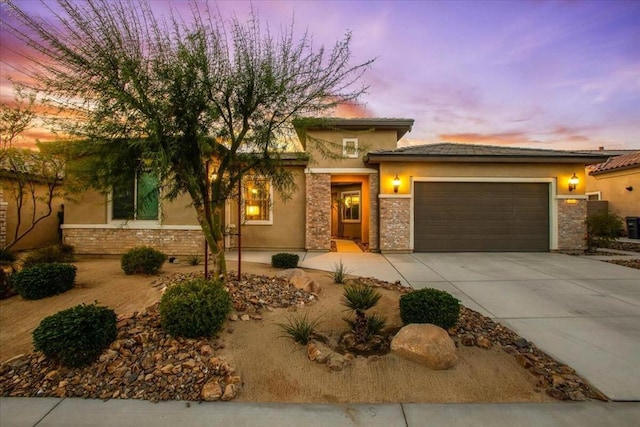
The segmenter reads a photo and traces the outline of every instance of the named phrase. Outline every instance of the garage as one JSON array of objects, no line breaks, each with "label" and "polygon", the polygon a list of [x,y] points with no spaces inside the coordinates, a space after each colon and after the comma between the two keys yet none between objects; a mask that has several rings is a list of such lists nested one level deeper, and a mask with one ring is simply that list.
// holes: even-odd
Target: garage
[{"label": "garage", "polygon": [[493,182],[416,182],[414,189],[414,252],[476,252],[503,251],[528,252],[549,251],[549,183]]}]

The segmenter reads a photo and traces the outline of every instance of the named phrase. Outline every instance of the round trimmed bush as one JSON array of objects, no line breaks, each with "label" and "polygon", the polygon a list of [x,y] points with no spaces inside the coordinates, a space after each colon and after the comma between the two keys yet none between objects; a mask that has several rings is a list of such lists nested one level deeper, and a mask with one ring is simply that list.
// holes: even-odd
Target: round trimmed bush
[{"label": "round trimmed bush", "polygon": [[430,288],[426,288],[403,295],[400,299],[400,315],[404,324],[419,323],[426,323],[433,324],[445,329],[455,326],[458,320],[460,312],[460,301],[445,291]]},{"label": "round trimmed bush", "polygon": [[12,282],[15,289],[23,298],[31,300],[40,299],[65,292],[74,287],[76,272],[76,267],[70,264],[56,263],[40,264],[28,268],[24,268],[12,276]]},{"label": "round trimmed bush", "polygon": [[171,335],[190,338],[213,337],[222,327],[224,322],[231,310],[231,298],[221,282],[202,279],[196,279],[189,281],[183,282],[169,288],[162,297],[159,307],[162,328]]},{"label": "round trimmed bush", "polygon": [[145,246],[133,248],[121,256],[121,267],[126,275],[141,274],[149,275],[157,273],[167,259],[167,255],[150,247],[146,247]]},{"label": "round trimmed bush", "polygon": [[109,308],[95,305],[86,305],[82,304],[59,312],[42,320],[40,324],[33,332],[33,343],[36,350],[42,352],[47,357],[68,367],[78,367],[90,364],[114,341],[117,335],[116,313]]},{"label": "round trimmed bush", "polygon": [[283,253],[279,253],[272,256],[272,266],[276,268],[296,268],[298,264],[299,258],[298,254]]}]

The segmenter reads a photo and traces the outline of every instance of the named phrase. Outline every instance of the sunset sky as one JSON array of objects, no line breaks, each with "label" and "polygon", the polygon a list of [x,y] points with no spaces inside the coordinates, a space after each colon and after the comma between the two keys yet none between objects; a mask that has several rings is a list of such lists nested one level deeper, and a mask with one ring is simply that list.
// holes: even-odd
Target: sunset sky
[{"label": "sunset sky", "polygon": [[[340,114],[346,117],[398,117],[416,119],[413,131],[405,136],[403,143],[462,142],[560,149],[640,149],[640,1],[263,1],[255,0],[252,6],[273,31],[290,23],[294,15],[296,31],[310,30],[316,45],[331,45],[348,31],[352,31],[354,63],[377,58],[365,77],[365,84],[370,86],[360,106],[341,109]],[[1,34],[0,89],[3,102],[13,98],[7,77],[21,67],[12,51],[20,49],[3,29]],[[219,1],[217,5],[223,16],[245,17],[252,5],[247,1]],[[168,4],[187,10],[186,2],[154,1],[156,11],[168,10]],[[43,12],[37,1],[19,1],[26,9],[35,13]],[[7,11],[0,5],[4,20]]]}]

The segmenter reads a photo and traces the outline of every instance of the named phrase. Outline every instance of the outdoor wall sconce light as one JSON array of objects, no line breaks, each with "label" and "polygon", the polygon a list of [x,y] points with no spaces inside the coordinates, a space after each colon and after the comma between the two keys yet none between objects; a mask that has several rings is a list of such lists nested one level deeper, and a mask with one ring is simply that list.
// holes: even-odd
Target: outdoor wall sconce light
[{"label": "outdoor wall sconce light", "polygon": [[576,175],[575,172],[572,177],[569,178],[569,181],[568,188],[570,192],[575,190],[576,189],[578,184],[579,184],[579,179]]},{"label": "outdoor wall sconce light", "polygon": [[401,182],[399,176],[396,174],[393,180],[393,185],[394,193],[398,193],[398,190]]},{"label": "outdoor wall sconce light", "polygon": [[627,191],[633,191],[633,187],[631,186],[629,186],[625,188]]}]

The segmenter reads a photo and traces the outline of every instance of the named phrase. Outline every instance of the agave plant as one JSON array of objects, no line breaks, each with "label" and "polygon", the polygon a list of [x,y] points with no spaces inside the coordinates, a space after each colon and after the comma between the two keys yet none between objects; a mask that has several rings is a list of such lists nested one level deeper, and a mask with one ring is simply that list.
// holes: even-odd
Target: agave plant
[{"label": "agave plant", "polygon": [[355,318],[348,321],[352,328],[357,343],[365,343],[370,336],[369,319],[365,313],[367,310],[375,306],[381,297],[381,294],[371,287],[358,284],[345,286],[344,292],[341,301],[343,305],[354,312]]}]

